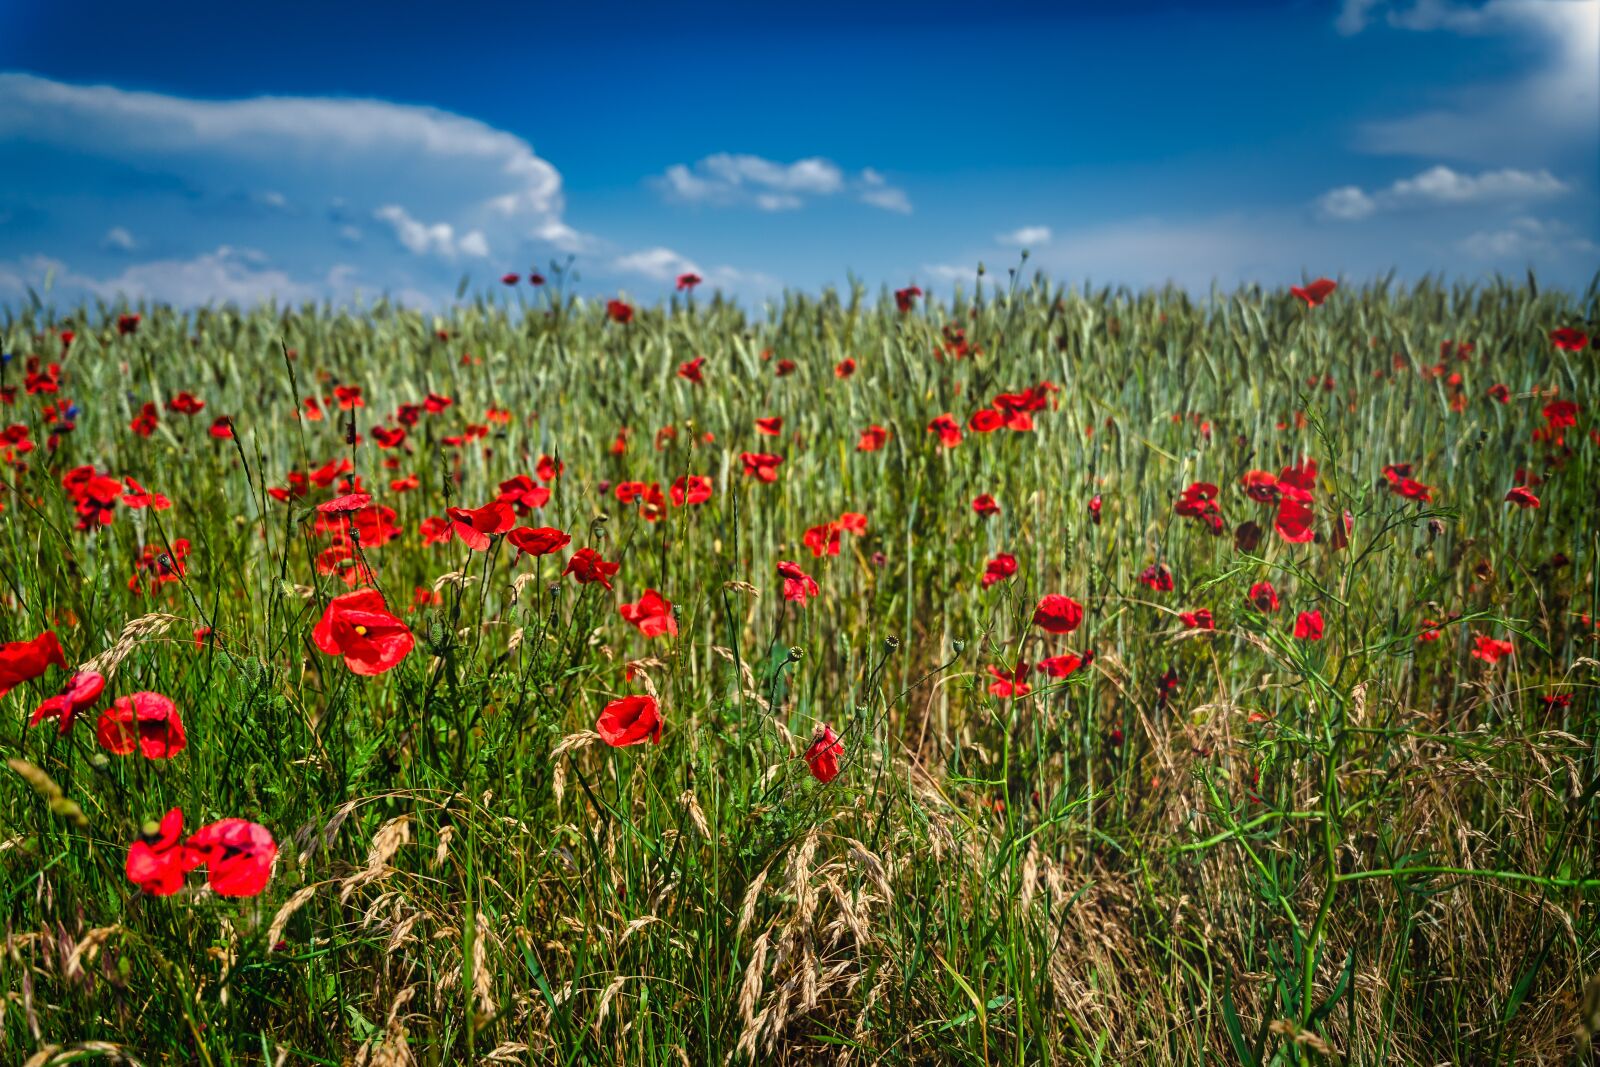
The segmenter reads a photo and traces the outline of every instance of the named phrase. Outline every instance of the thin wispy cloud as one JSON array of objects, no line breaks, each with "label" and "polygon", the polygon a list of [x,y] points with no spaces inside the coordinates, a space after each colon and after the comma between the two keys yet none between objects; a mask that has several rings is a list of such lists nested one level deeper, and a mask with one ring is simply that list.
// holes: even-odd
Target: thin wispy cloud
[{"label": "thin wispy cloud", "polygon": [[691,164],[674,164],[652,182],[670,201],[726,206],[747,204],[768,212],[797,210],[814,200],[845,195],[880,209],[909,214],[913,208],[906,191],[890,184],[881,172],[869,167],[852,176],[831,160],[813,156],[787,164],[747,154],[718,153]]}]

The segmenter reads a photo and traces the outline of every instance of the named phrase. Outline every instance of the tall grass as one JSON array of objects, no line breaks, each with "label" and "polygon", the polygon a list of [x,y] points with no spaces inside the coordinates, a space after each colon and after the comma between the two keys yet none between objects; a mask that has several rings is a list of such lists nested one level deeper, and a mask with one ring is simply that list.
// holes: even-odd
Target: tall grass
[{"label": "tall grass", "polygon": [[[20,386],[29,354],[62,365],[59,395],[18,393],[0,420],[31,427],[0,512],[5,641],[56,630],[72,663],[114,664],[106,695],[163,691],[182,711],[190,747],[165,763],[105,755],[88,720],[66,735],[24,723],[57,674],[0,699],[0,746],[22,774],[0,774],[0,1061],[51,1064],[95,1055],[180,1064],[833,1062],[1391,1064],[1571,1061],[1596,963],[1597,630],[1596,352],[1554,348],[1550,329],[1600,320],[1600,301],[1521,286],[1347,286],[1313,309],[1284,292],[1066,291],[1038,278],[900,312],[888,293],[791,294],[759,320],[716,298],[639,311],[626,326],[560,291],[479,299],[433,317],[383,303],[364,308],[145,309],[136,332],[119,334],[116,307],[12,311],[2,386]],[[280,503],[266,490],[341,457],[405,533],[362,554],[419,644],[398,669],[361,679],[311,645],[310,630],[345,581],[320,571],[314,507],[334,486]],[[143,896],[122,873],[140,825],[177,805],[195,822],[240,815],[269,827],[281,851],[260,897]],[[614,593],[561,576],[561,559],[420,543],[421,520],[485,501],[544,454],[566,463],[530,525],[557,526],[621,565]],[[1316,543],[1287,544],[1238,480],[1315,458]],[[61,475],[85,463],[169,496],[170,510],[117,508],[111,524],[82,533]],[[926,426],[1044,382],[1057,387],[1029,431],[973,432],[949,449]],[[661,743],[613,750],[588,733],[607,699],[650,690],[667,722]],[[710,475],[713,498],[648,520],[610,487]],[[1097,653],[1089,668],[1000,700],[988,671],[1070,650]],[[679,635],[645,640],[617,612],[651,587],[675,602]],[[420,420],[402,449],[376,449],[369,429],[432,392],[454,403]],[[800,757],[822,723],[844,739],[843,773],[822,785]],[[191,542],[182,580],[129,591],[141,552],[170,553]],[[1084,603],[1083,628],[1055,638],[1030,623],[1046,592]],[[837,555],[814,558],[802,534],[849,511],[868,518]],[[1173,511],[1192,482],[1220,485],[1223,534]],[[137,436],[133,417],[183,390],[207,405]],[[823,589],[805,606],[784,601],[776,562],[797,560]],[[1581,406],[1561,445],[1534,438],[1555,395]],[[1433,500],[1396,496],[1381,469],[1408,461]],[[50,451],[43,405],[71,398],[80,410]],[[775,483],[744,475],[742,451],[783,454]],[[1491,665],[1471,655],[1476,635],[1512,640],[1516,653]],[[1537,477],[1538,510],[1508,506],[1504,493]],[[1326,619],[1320,643],[1291,637],[1297,613]],[[1007,551],[1016,576],[983,586],[985,562]],[[1246,592],[1266,579],[1283,605],[1263,615]],[[366,407],[340,412],[333,386],[360,385]],[[881,452],[855,451],[869,424],[891,432]],[[1171,570],[1171,593],[1139,581],[1152,564]],[[1178,620],[1199,607],[1215,613],[1214,632]],[[233,441],[206,433],[215,415],[232,416]],[[781,415],[781,437],[758,436],[754,419]],[[703,354],[704,385],[674,373]]]}]

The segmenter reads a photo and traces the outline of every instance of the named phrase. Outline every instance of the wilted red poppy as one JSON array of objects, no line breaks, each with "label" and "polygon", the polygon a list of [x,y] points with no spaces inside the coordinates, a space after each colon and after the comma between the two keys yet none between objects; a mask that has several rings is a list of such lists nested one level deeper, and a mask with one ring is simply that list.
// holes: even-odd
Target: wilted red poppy
[{"label": "wilted red poppy", "polygon": [[844,746],[831,726],[823,725],[816,732],[804,756],[812,774],[819,782],[827,783],[836,778],[839,772],[839,759],[845,755]]},{"label": "wilted red poppy", "polygon": [[777,415],[770,417],[759,417],[754,420],[754,424],[758,433],[770,436],[777,436],[781,434],[783,419]]},{"label": "wilted red poppy", "polygon": [[704,384],[702,369],[705,360],[705,356],[698,356],[691,360],[681,363],[677,369],[677,376],[697,384]]},{"label": "wilted red poppy", "polygon": [[638,601],[632,604],[624,603],[619,606],[619,611],[623,619],[635,626],[645,638],[652,638],[663,634],[675,636],[679,633],[671,602],[653,589],[646,589]]},{"label": "wilted red poppy", "polygon": [[928,432],[938,434],[941,442],[946,448],[952,448],[960,444],[962,437],[960,426],[950,414],[946,413],[941,415],[930,421],[927,427]]},{"label": "wilted red poppy", "polygon": [[1524,508],[1540,508],[1540,498],[1528,487],[1513,487],[1505,496],[1505,501]]},{"label": "wilted red poppy", "polygon": [[46,719],[58,719],[59,732],[65,734],[70,730],[77,714],[94,703],[104,690],[105,679],[100,673],[92,671],[80,671],[71,675],[59,693],[44,700],[35,710],[30,718],[29,725],[34,726]]},{"label": "wilted red poppy", "polygon": [[1561,328],[1550,331],[1549,339],[1556,348],[1568,351],[1579,352],[1589,344],[1589,336],[1579,330],[1574,328]]},{"label": "wilted red poppy", "polygon": [[884,427],[877,425],[872,425],[861,432],[856,449],[859,452],[875,452],[884,447],[890,435]]},{"label": "wilted red poppy", "polygon": [[508,532],[507,540],[520,551],[529,555],[540,556],[558,551],[570,543],[570,536],[558,529],[546,527],[535,528],[517,527]]},{"label": "wilted red poppy", "polygon": [[1174,588],[1174,582],[1169,568],[1163,564],[1152,564],[1143,571],[1139,577],[1140,582],[1155,591],[1160,592],[1171,592]]},{"label": "wilted red poppy", "polygon": [[816,596],[820,594],[820,588],[817,582],[800,568],[798,564],[791,561],[780,561],[776,568],[777,574],[784,579],[784,600],[796,602],[802,605],[806,603],[808,596]]},{"label": "wilted red poppy", "polygon": [[1295,286],[1290,289],[1291,293],[1303,300],[1308,308],[1318,306],[1323,303],[1332,292],[1338,287],[1334,281],[1324,278],[1320,278],[1304,287]]},{"label": "wilted red poppy", "polygon": [[1188,629],[1215,630],[1213,613],[1209,609],[1204,608],[1191,612],[1180,612],[1180,620]]},{"label": "wilted red poppy", "polygon": [[47,631],[32,640],[0,644],[0,698],[18,685],[43,675],[52,664],[65,670],[67,666],[59,640],[53,631]]},{"label": "wilted red poppy", "polygon": [[605,743],[614,747],[625,747],[648,741],[659,743],[663,725],[657,700],[652,696],[640,694],[623,697],[606,703],[597,721],[596,729]]},{"label": "wilted red poppy", "polygon": [[768,483],[776,482],[777,477],[777,467],[784,462],[784,457],[772,454],[743,452],[740,456],[746,476],[755,476],[758,480]]},{"label": "wilted red poppy", "polygon": [[607,315],[612,321],[623,324],[630,322],[635,310],[625,302],[614,299],[607,302]]},{"label": "wilted red poppy", "polygon": [[685,475],[679,477],[672,483],[669,494],[674,506],[698,505],[710,499],[714,490],[714,485],[709,477],[697,475]]},{"label": "wilted red poppy", "polygon": [[1086,650],[1083,654],[1067,653],[1042,659],[1037,663],[1036,668],[1043,673],[1055,678],[1063,678],[1068,677],[1092,663],[1095,657],[1093,650]]},{"label": "wilted red poppy", "polygon": [[1293,633],[1296,639],[1307,641],[1318,641],[1322,639],[1324,634],[1324,623],[1322,613],[1318,610],[1300,612],[1297,617]]},{"label": "wilted red poppy", "polygon": [[1514,646],[1511,641],[1495,639],[1484,635],[1475,635],[1473,639],[1474,643],[1474,648],[1471,653],[1472,657],[1490,664],[1496,664],[1501,658],[1514,655]]},{"label": "wilted red poppy", "polygon": [[611,589],[610,576],[616,574],[620,568],[620,563],[604,561],[595,549],[588,547],[578,549],[569,559],[563,575],[571,574],[579,584],[601,583],[606,589]]},{"label": "wilted red poppy", "polygon": [[172,700],[161,693],[145,691],[117,698],[111,708],[102,712],[96,727],[96,738],[103,748],[116,755],[129,755],[137,749],[148,759],[165,759],[174,756],[186,747],[186,736],[181,719]]},{"label": "wilted red poppy", "polygon": [[324,654],[343,657],[346,667],[356,675],[371,676],[381,674],[395,667],[409,654],[415,643],[414,635],[399,618],[388,611],[381,593],[373,589],[363,589],[333,598],[313,631],[312,641]]},{"label": "wilted red poppy", "polygon": [[979,496],[972,501],[973,510],[978,514],[985,517],[1000,513],[1000,507],[991,495],[986,493]]},{"label": "wilted red poppy", "polygon": [[185,874],[201,862],[201,854],[183,848],[183,816],[180,808],[172,808],[159,823],[147,823],[139,836],[130,846],[125,865],[125,876],[142,891],[153,896],[169,896],[183,888]]},{"label": "wilted red poppy", "polygon": [[511,505],[502,500],[497,499],[477,509],[447,508],[447,515],[451,521],[454,533],[472,550],[485,551],[491,546],[491,536],[506,533],[515,525],[516,515]]},{"label": "wilted red poppy", "polygon": [[702,283],[703,279],[698,274],[691,272],[686,272],[679,275],[676,280],[676,288],[680,291],[685,291],[690,290]]},{"label": "wilted red poppy", "polygon": [[994,558],[987,562],[982,579],[982,586],[987,587],[1012,576],[1018,571],[1018,564],[1015,556],[1007,553],[999,553]]},{"label": "wilted red poppy", "polygon": [[1263,581],[1252,584],[1246,597],[1256,608],[1264,613],[1275,613],[1279,607],[1279,601],[1276,591],[1270,582]]},{"label": "wilted red poppy", "polygon": [[1056,634],[1067,634],[1078,628],[1083,618],[1083,607],[1068,596],[1057,594],[1047,594],[1040,599],[1036,606],[1033,622],[1048,632]]},{"label": "wilted red poppy", "polygon": [[268,883],[277,848],[270,832],[261,825],[240,818],[229,818],[204,826],[188,839],[184,846],[192,864],[205,864],[208,885],[220,896],[247,897],[259,894]]}]

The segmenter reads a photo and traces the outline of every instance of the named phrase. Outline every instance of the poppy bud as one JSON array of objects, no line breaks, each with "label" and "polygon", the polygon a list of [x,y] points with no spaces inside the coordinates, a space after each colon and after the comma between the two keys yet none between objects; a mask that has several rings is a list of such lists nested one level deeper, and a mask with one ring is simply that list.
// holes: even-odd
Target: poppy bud
[{"label": "poppy bud", "polygon": [[1446,531],[1443,522],[1437,518],[1433,518],[1428,521],[1427,525],[1430,541],[1436,539]]},{"label": "poppy bud", "polygon": [[966,643],[961,639],[952,640],[952,648],[955,653],[959,655],[964,651]]}]

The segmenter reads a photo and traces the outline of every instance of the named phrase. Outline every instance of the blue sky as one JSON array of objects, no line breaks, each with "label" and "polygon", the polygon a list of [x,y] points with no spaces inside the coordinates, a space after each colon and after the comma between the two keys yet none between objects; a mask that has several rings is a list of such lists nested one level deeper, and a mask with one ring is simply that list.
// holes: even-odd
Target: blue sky
[{"label": "blue sky", "polygon": [[1126,0],[1114,5],[810,4],[801,9],[705,2],[687,5],[387,5],[162,3],[159,15],[115,3],[0,4],[0,305],[50,284],[54,301],[123,295],[193,304],[225,300],[392,297],[440,307],[466,274],[474,287],[499,289],[498,276],[575,255],[583,292],[657,301],[686,268],[745,301],[847,281],[967,289],[980,260],[1002,278],[1021,253],[1063,283],[1285,285],[1319,273],[1358,281],[1391,271],[1475,279],[1532,268],[1549,284],[1582,289],[1600,261],[1600,0]]}]

